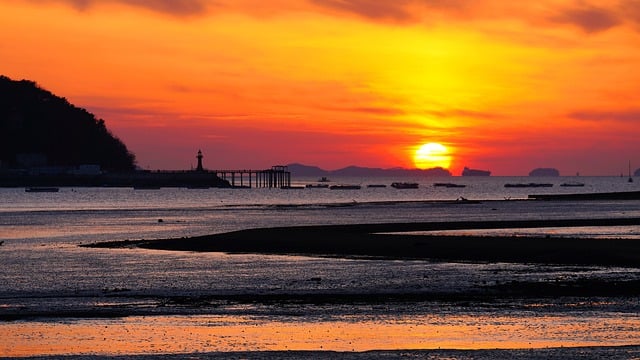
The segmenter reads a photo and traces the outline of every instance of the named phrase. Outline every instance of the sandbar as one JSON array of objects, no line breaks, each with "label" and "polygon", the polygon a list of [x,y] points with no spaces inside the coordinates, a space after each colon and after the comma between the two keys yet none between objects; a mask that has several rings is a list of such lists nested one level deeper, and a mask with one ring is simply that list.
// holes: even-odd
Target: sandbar
[{"label": "sandbar", "polygon": [[[276,254],[314,256],[398,259],[426,259],[440,261],[503,262],[640,267],[640,240],[619,238],[584,238],[553,236],[485,236],[461,235],[431,235],[428,231],[472,229],[501,229],[596,226],[640,226],[640,218],[610,218],[604,219],[513,220],[509,221],[464,221],[303,226],[246,229],[238,231],[203,236],[153,240],[133,240],[97,243],[84,246],[113,248],[124,247],[136,247],[161,250],[208,252]],[[419,231],[423,233],[410,234]]]}]

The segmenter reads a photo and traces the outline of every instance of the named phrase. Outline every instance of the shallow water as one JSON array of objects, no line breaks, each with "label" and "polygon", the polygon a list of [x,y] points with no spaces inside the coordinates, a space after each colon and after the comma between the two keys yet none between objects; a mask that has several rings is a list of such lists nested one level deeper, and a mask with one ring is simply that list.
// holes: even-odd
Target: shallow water
[{"label": "shallow water", "polygon": [[[0,355],[15,356],[78,354],[164,354],[301,349],[349,351],[419,349],[539,348],[566,346],[632,345],[640,343],[638,309],[640,294],[628,296],[569,297],[521,296],[501,298],[490,295],[495,286],[512,282],[549,284],[588,281],[623,282],[640,280],[640,272],[634,268],[584,267],[495,263],[486,264],[315,258],[294,256],[237,255],[121,249],[97,249],[77,246],[97,241],[192,236],[256,227],[319,224],[475,220],[640,217],[640,201],[599,201],[575,202],[497,201],[509,196],[502,185],[507,179],[453,179],[469,183],[464,197],[491,199],[475,205],[432,201],[456,199],[458,192],[424,187],[418,190],[373,189],[339,192],[320,189],[288,190],[273,189],[211,190],[164,189],[157,191],[135,191],[131,189],[64,188],[58,193],[25,193],[23,189],[0,189],[0,230],[3,279],[0,286]],[[638,238],[639,227],[584,227],[567,229],[524,229],[496,231],[513,236],[540,234]],[[595,178],[593,187],[601,190],[636,185],[609,184],[618,178]]]},{"label": "shallow water", "polygon": [[329,319],[308,317],[303,319],[290,317],[256,316],[232,316],[222,315],[129,317],[122,319],[97,320],[93,319],[77,320],[63,319],[58,323],[36,321],[11,323],[0,328],[4,348],[0,347],[3,354],[10,356],[27,356],[36,353],[44,355],[66,354],[72,347],[73,353],[101,355],[187,353],[251,351],[288,351],[292,350],[321,351],[417,350],[432,349],[534,349],[556,347],[636,345],[640,339],[637,329],[640,324],[639,316],[621,317],[619,313],[584,313],[578,322],[574,316],[562,314],[535,316],[521,312],[507,313],[497,312],[482,314],[427,314],[406,318],[393,315],[353,315]]}]

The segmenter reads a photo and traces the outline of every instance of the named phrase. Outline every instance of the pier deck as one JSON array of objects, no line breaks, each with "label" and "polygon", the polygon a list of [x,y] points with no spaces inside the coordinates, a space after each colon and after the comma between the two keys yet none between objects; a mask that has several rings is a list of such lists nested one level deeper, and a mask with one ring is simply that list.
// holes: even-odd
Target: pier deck
[{"label": "pier deck", "polygon": [[220,178],[229,182],[232,187],[245,187],[250,188],[254,187],[259,188],[274,188],[291,187],[291,174],[286,166],[277,165],[265,170],[209,170]]}]

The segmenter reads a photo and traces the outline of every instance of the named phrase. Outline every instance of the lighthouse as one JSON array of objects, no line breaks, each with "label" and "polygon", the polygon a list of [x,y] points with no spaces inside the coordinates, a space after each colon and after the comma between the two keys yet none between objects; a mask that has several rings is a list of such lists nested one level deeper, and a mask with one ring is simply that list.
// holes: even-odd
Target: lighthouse
[{"label": "lighthouse", "polygon": [[201,150],[198,150],[197,157],[196,155],[197,161],[197,166],[196,171],[199,172],[204,172],[203,166],[202,164],[202,160],[203,156]]}]

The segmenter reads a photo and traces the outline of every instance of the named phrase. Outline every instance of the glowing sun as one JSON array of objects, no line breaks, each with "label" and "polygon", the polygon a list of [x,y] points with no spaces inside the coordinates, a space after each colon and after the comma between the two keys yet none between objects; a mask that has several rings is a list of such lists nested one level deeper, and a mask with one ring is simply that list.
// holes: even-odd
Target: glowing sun
[{"label": "glowing sun", "polygon": [[451,156],[447,147],[439,143],[427,143],[420,146],[415,152],[413,157],[414,163],[417,168],[424,169],[439,167],[447,169],[451,163]]}]

